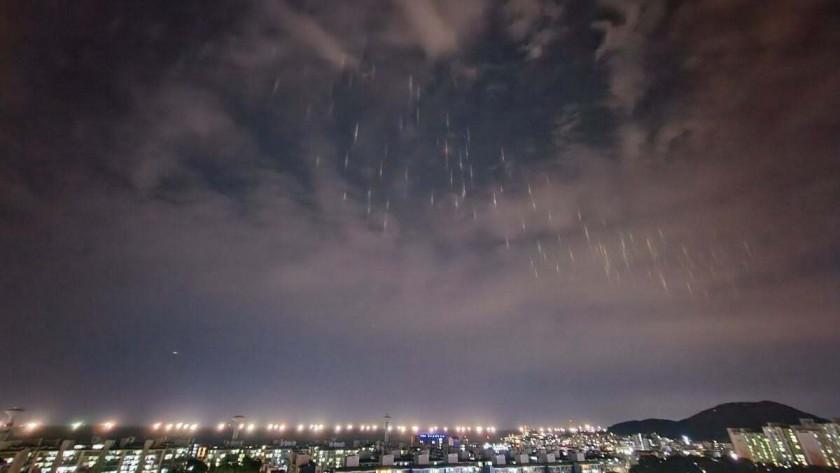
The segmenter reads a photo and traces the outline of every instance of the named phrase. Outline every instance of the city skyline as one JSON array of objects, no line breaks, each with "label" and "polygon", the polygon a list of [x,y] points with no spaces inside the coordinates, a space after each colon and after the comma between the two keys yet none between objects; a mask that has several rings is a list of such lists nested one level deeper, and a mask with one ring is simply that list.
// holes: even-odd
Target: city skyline
[{"label": "city skyline", "polygon": [[515,426],[505,426],[497,427],[495,423],[479,422],[434,422],[427,418],[423,423],[416,418],[406,418],[399,422],[392,422],[393,416],[384,417],[378,421],[353,422],[346,419],[340,422],[330,422],[323,419],[305,421],[301,419],[279,420],[289,418],[234,416],[230,419],[211,422],[205,420],[200,422],[196,419],[162,419],[155,417],[148,419],[144,422],[133,422],[121,423],[113,417],[84,421],[82,416],[70,416],[48,421],[37,415],[26,415],[22,409],[15,417],[10,427],[31,435],[45,428],[64,428],[73,433],[80,430],[107,433],[119,428],[142,429],[152,433],[163,433],[168,432],[186,434],[200,430],[212,430],[218,432],[228,432],[241,429],[245,433],[310,434],[326,435],[337,434],[394,432],[394,434],[440,433],[457,434],[474,433],[480,435],[485,433],[489,435],[505,431],[521,431],[531,429],[542,432],[577,432],[602,431],[606,427],[570,419],[564,422],[543,422],[532,425],[523,422]]},{"label": "city skyline", "polygon": [[838,2],[701,2],[654,0],[359,0],[151,1],[11,2],[0,8],[0,111],[0,406],[25,406],[34,420],[148,422],[187,418],[208,425],[235,414],[289,422],[372,422],[387,413],[409,419],[514,427],[544,419],[579,419],[601,425],[642,418],[680,419],[723,402],[771,399],[829,418],[839,415],[840,366],[840,132]]},{"label": "city skyline", "polygon": [[[754,471],[757,467],[769,471],[803,467],[836,468],[840,465],[840,423],[823,419],[803,418],[793,423],[768,422],[781,419],[777,414],[764,417],[764,422],[752,417],[753,428],[725,428],[730,443],[717,440],[722,432],[713,432],[713,438],[692,439],[684,434],[675,437],[655,432],[624,434],[593,427],[577,430],[530,428],[523,426],[513,432],[495,431],[440,432],[434,425],[426,432],[416,426],[393,428],[390,415],[383,417],[383,431],[377,433],[345,432],[330,434],[314,424],[308,434],[302,424],[296,432],[279,432],[270,423],[264,432],[239,415],[220,425],[211,436],[196,425],[154,425],[146,432],[120,430],[111,421],[85,433],[78,423],[72,426],[73,432],[19,432],[7,422],[0,430],[0,467],[9,473],[38,470],[69,473],[93,470],[109,473],[162,473],[213,469],[280,470],[294,473],[352,471],[407,471],[476,473],[503,469],[509,472],[532,473],[622,473],[656,465],[671,465],[665,471],[684,469],[689,464],[703,471],[699,462],[722,471]],[[9,410],[8,415],[21,414],[20,410]]]},{"label": "city skyline", "polygon": [[[7,420],[12,419],[16,429],[30,436],[45,428],[104,433],[119,429],[139,429],[148,434],[168,432],[186,434],[197,430],[206,431],[227,432],[239,429],[246,433],[331,436],[337,434],[368,434],[388,432],[407,435],[422,433],[447,433],[453,435],[470,433],[491,434],[529,430],[548,433],[602,431],[616,423],[638,422],[638,419],[622,419],[618,421],[598,422],[596,416],[560,419],[554,414],[511,423],[496,423],[492,417],[480,419],[467,419],[463,417],[447,418],[431,416],[405,416],[386,414],[379,417],[354,418],[350,415],[329,418],[322,416],[303,418],[299,416],[278,414],[230,415],[214,414],[204,417],[177,416],[173,417],[159,416],[129,417],[74,414],[70,412],[49,414],[37,409],[31,411],[18,407],[6,409]],[[792,408],[770,401],[731,403],[711,407],[700,412],[693,412],[683,420],[714,412],[725,406],[742,405],[757,406],[768,403],[787,409]],[[820,416],[812,413],[793,410],[799,418],[831,419],[838,418],[833,415]],[[756,415],[773,418],[774,414],[764,413]],[[750,418],[748,414],[740,413],[741,417]],[[660,419],[646,417],[645,421]]]}]

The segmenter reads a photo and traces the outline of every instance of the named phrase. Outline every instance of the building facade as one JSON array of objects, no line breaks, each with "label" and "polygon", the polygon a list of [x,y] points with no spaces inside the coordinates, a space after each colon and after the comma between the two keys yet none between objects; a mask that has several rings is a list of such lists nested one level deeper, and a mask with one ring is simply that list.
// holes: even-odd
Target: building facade
[{"label": "building facade", "polygon": [[759,432],[736,428],[727,429],[734,451],[738,458],[746,459],[755,463],[768,464],[785,467],[802,466],[814,466],[840,468],[840,426],[837,422],[827,423],[818,423],[805,419],[798,425],[768,424]]}]

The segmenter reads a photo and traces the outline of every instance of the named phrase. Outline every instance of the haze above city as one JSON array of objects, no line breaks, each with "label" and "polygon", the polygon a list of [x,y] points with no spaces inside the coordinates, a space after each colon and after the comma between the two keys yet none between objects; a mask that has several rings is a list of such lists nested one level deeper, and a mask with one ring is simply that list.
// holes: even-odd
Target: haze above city
[{"label": "haze above city", "polygon": [[837,2],[444,0],[282,1],[9,2],[0,9],[0,312],[0,405],[25,407],[30,417],[53,423],[114,421],[140,425],[174,419],[211,425],[239,414],[264,422],[378,423],[387,412],[403,423],[500,426],[611,422],[652,417],[679,419],[723,402],[771,399],[825,417],[838,416],[840,313],[840,67],[840,9]]}]

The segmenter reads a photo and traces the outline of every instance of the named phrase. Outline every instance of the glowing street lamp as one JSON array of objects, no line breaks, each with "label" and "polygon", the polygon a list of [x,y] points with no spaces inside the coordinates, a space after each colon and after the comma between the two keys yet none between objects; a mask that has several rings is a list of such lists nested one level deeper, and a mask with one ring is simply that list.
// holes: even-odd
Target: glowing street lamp
[{"label": "glowing street lamp", "polygon": [[25,424],[24,425],[24,430],[27,432],[32,432],[38,429],[41,425],[41,423],[36,421],[32,421]]}]

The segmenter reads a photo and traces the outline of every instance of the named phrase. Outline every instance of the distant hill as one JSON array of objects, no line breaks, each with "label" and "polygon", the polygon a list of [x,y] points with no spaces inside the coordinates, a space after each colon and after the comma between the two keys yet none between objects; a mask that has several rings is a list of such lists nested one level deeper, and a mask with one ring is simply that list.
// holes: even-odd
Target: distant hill
[{"label": "distant hill", "polygon": [[650,419],[622,422],[609,427],[609,431],[621,435],[629,435],[639,433],[656,433],[671,438],[680,438],[683,434],[694,440],[728,440],[726,428],[735,427],[754,429],[759,429],[767,423],[772,422],[790,424],[798,424],[801,418],[811,418],[818,422],[828,422],[826,420],[783,404],[770,401],[759,402],[741,402],[725,403],[704,411],[682,420],[677,421],[662,419]]}]

